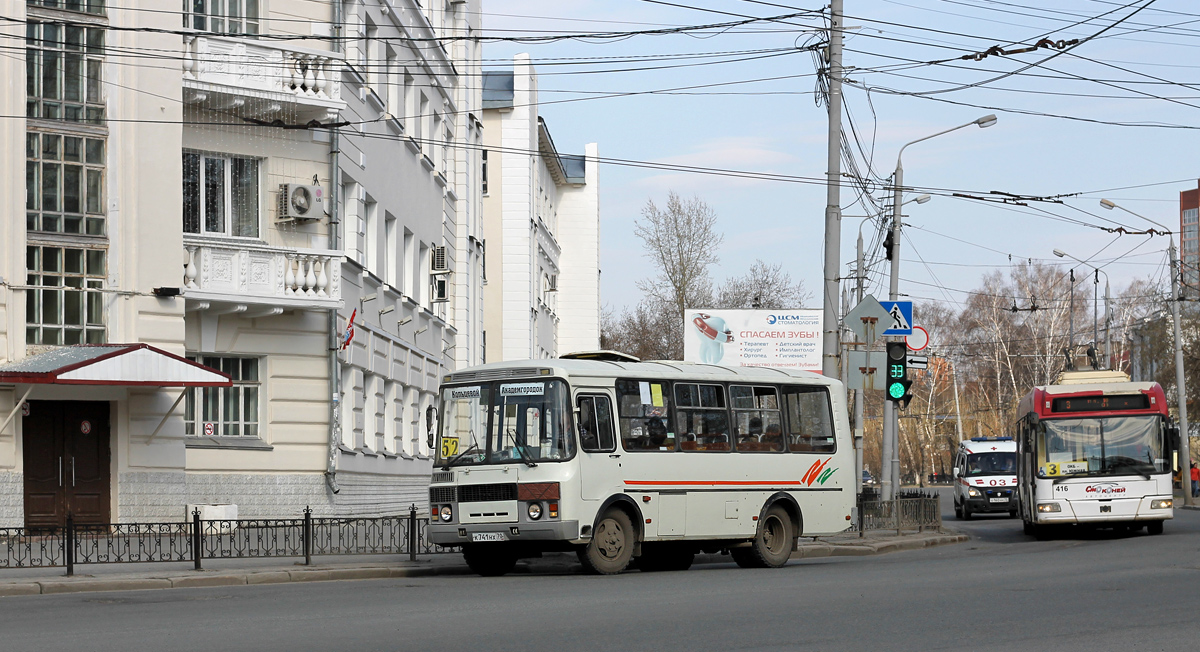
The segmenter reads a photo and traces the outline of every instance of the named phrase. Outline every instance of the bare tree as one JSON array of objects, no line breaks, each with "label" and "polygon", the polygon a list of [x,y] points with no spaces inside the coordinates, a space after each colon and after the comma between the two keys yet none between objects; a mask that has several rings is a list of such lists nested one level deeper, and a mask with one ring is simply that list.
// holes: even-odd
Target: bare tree
[{"label": "bare tree", "polygon": [[653,261],[657,274],[654,278],[638,281],[638,288],[658,305],[670,305],[675,318],[681,321],[687,308],[708,304],[712,301],[712,282],[709,268],[719,262],[716,250],[723,241],[723,236],[715,230],[717,217],[712,208],[697,196],[684,201],[673,191],[669,191],[665,209],[661,209],[650,199],[642,210],[642,218],[635,223],[635,233],[642,241],[647,256]]},{"label": "bare tree", "polygon": [[812,299],[812,294],[806,290],[802,281],[792,282],[790,274],[784,271],[781,263],[769,264],[758,258],[752,265],[745,276],[728,278],[718,289],[715,307],[729,309],[765,309],[772,310],[800,308]]}]

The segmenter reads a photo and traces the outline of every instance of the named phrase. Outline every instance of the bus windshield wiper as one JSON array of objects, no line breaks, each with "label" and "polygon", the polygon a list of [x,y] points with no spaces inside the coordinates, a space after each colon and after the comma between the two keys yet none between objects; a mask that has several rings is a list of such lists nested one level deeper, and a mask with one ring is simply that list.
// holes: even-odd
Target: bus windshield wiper
[{"label": "bus windshield wiper", "polygon": [[478,451],[479,447],[477,442],[473,442],[468,448],[454,456],[454,457],[448,460],[442,468],[443,471],[449,471],[451,466],[456,462],[468,454],[474,451]]},{"label": "bus windshield wiper", "polygon": [[1151,479],[1150,474],[1140,469],[1140,462],[1128,457],[1114,457],[1105,461],[1108,462],[1106,470],[1109,474],[1117,475],[1116,468],[1128,468],[1131,472],[1141,476],[1147,480]]},{"label": "bus windshield wiper", "polygon": [[536,462],[534,462],[522,446],[517,443],[517,437],[515,431],[510,429],[507,434],[510,436],[513,444],[513,449],[517,451],[522,460],[529,468],[533,468],[537,466]]}]

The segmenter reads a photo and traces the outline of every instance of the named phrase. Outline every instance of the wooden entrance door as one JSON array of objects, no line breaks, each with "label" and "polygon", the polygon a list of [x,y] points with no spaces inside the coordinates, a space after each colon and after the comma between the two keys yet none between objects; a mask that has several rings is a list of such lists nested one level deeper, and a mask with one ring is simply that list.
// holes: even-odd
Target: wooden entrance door
[{"label": "wooden entrance door", "polygon": [[23,419],[23,449],[25,488],[25,523],[27,528],[60,526],[65,524],[69,512],[77,524],[110,523],[110,447],[109,404],[105,402],[61,401],[30,401],[30,414]]}]

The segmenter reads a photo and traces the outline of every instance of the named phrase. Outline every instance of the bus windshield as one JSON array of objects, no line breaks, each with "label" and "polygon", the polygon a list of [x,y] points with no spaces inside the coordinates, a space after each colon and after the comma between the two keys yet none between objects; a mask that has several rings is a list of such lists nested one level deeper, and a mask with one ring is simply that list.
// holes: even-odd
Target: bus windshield
[{"label": "bus windshield", "polygon": [[1167,463],[1161,418],[1156,415],[1042,420],[1043,428],[1038,437],[1038,471],[1040,476],[1148,474],[1167,472]]},{"label": "bus windshield", "polygon": [[534,463],[569,459],[574,453],[569,395],[566,384],[561,379],[491,383],[443,388],[442,396],[443,405],[436,466],[508,463]]},{"label": "bus windshield", "polygon": [[987,453],[971,454],[967,456],[967,466],[965,476],[1000,475],[1016,475],[1016,452],[989,452]]}]

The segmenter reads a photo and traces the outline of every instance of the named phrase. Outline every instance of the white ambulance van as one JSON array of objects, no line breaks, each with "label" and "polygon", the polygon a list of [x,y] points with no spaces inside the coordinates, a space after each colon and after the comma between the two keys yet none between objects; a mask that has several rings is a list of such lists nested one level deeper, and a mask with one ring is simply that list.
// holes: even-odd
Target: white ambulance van
[{"label": "white ambulance van", "polygon": [[973,514],[990,513],[1006,513],[1011,517],[1016,517],[1018,508],[1017,478],[1016,473],[1017,452],[1016,442],[1010,437],[978,437],[961,442],[954,463],[954,510],[957,518],[970,519]]}]

